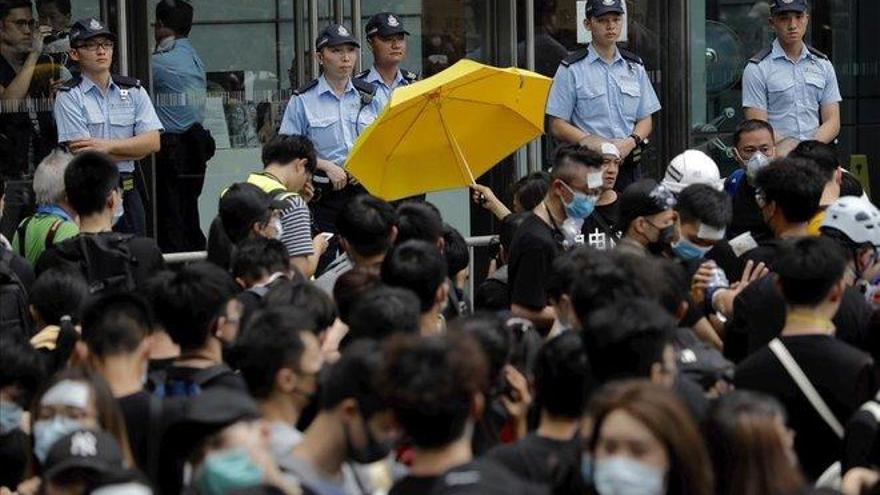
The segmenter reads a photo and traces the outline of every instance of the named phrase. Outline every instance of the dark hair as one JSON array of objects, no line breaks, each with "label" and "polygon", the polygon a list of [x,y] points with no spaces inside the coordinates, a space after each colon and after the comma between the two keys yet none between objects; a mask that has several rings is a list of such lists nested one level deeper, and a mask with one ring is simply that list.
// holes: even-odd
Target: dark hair
[{"label": "dark hair", "polygon": [[635,380],[621,383],[614,383],[610,393],[596,394],[602,400],[595,408],[593,431],[590,443],[590,449],[595,455],[605,421],[612,412],[623,411],[643,425],[662,444],[668,455],[670,468],[667,474],[667,488],[665,492],[669,495],[710,495],[714,493],[713,488],[711,465],[706,448],[697,427],[685,407],[672,391],[664,387],[642,380]]},{"label": "dark hair", "polygon": [[670,315],[676,315],[682,302],[689,301],[690,282],[685,268],[680,264],[665,258],[656,258],[651,261],[655,269],[651,270],[650,276],[654,282],[651,288],[656,299]]},{"label": "dark hair", "polygon": [[60,325],[61,318],[69,315],[74,322],[79,321],[83,305],[89,294],[89,288],[88,283],[79,271],[68,267],[57,267],[46,270],[36,280],[30,291],[30,303],[46,325]]},{"label": "dark hair", "polygon": [[208,234],[207,243],[207,260],[219,267],[228,270],[230,266],[232,255],[235,245],[229,237],[223,225],[221,217],[218,214],[211,223]]},{"label": "dark hair", "polygon": [[[504,218],[501,222],[499,233],[499,243],[509,255],[510,248],[515,232],[526,219],[530,217],[531,213],[529,210],[517,213],[512,213]],[[544,194],[546,195],[546,190]]]},{"label": "dark hair", "polygon": [[553,260],[546,284],[546,293],[549,300],[558,302],[563,295],[571,295],[571,287],[576,277],[592,267],[595,263],[611,263],[612,260],[608,253],[596,250],[588,246],[582,246],[565,252]]},{"label": "dark hair", "polygon": [[755,187],[759,189],[767,203],[774,202],[780,210],[786,221],[793,223],[809,222],[818,210],[821,197],[824,190],[825,182],[819,174],[811,165],[809,161],[801,158],[785,158],[775,161],[758,172],[755,181]]},{"label": "dark hair", "polygon": [[310,330],[311,317],[298,309],[287,307],[256,311],[249,320],[245,330],[235,344],[236,363],[244,380],[247,384],[251,395],[258,399],[264,399],[270,396],[273,389],[277,372],[284,368],[290,368],[298,372],[305,345],[299,332]]},{"label": "dark hair", "polygon": [[191,30],[193,21],[193,7],[188,3],[182,0],[162,0],[156,5],[155,14],[156,21],[161,23],[164,27],[170,28],[177,36],[188,36]]},{"label": "dark hair", "polygon": [[366,419],[371,417],[375,413],[387,408],[386,404],[381,395],[377,393],[377,375],[383,359],[377,343],[367,339],[363,339],[352,343],[342,353],[338,361],[324,368],[320,378],[320,410],[328,410],[333,409],[346,399],[352,398],[357,401],[361,415]]},{"label": "dark hair", "polygon": [[358,303],[363,296],[368,292],[381,284],[381,280],[378,270],[366,267],[355,267],[339,276],[333,287],[333,299],[336,304],[340,318],[344,323],[349,324],[350,320],[349,316],[354,305]]},{"label": "dark hair", "polygon": [[90,352],[101,358],[132,353],[138,348],[146,337],[151,333],[153,326],[151,311],[146,302],[137,295],[129,293],[119,293],[98,298],[90,302],[83,314],[81,335]]},{"label": "dark hair", "polygon": [[487,366],[485,357],[472,337],[457,332],[427,337],[401,335],[393,337],[385,347],[384,362],[379,374],[379,389],[390,405],[399,423],[411,438],[414,445],[420,448],[434,448],[444,446],[462,437],[473,408],[474,395],[482,392],[487,387]]},{"label": "dark hair", "polygon": [[0,20],[5,20],[9,14],[11,10],[21,8],[28,8],[30,12],[33,8],[31,0],[0,0]]},{"label": "dark hair", "polygon": [[587,321],[583,322],[584,329],[583,333],[584,343],[596,379],[601,383],[624,378],[649,378],[654,363],[663,363],[663,351],[670,341],[677,324],[662,306],[648,299],[638,297],[628,300],[620,300],[612,305],[592,313]]},{"label": "dark hair", "polygon": [[421,313],[426,313],[434,304],[437,291],[446,279],[446,262],[436,246],[427,242],[419,240],[411,240],[395,246],[384,260],[381,271],[381,275],[383,282],[391,286],[402,287],[413,291],[419,297]]},{"label": "dark hair", "polygon": [[551,182],[557,179],[567,183],[571,182],[578,176],[583,174],[581,167],[597,168],[601,168],[603,163],[603,159],[601,155],[587,148],[576,145],[564,145],[557,148],[554,158],[554,164],[551,173]]},{"label": "dark hair", "polygon": [[763,130],[768,131],[773,139],[774,135],[774,131],[772,126],[767,121],[758,119],[749,119],[741,122],[736,128],[733,135],[733,139],[734,147],[738,146],[743,134]]},{"label": "dark hair", "polygon": [[535,402],[549,414],[570,419],[576,419],[582,416],[588,398],[591,376],[590,366],[580,337],[574,332],[568,331],[546,342],[539,350],[535,364]]},{"label": "dark hair", "polygon": [[346,337],[347,340],[366,338],[380,341],[395,333],[400,332],[410,334],[418,333],[420,324],[420,304],[417,296],[410,290],[397,287],[379,286],[366,290],[359,299],[352,304],[349,322],[349,333]]},{"label": "dark hair", "polygon": [[185,266],[175,273],[165,272],[159,274],[153,282],[153,306],[156,317],[161,323],[173,341],[185,351],[198,349],[204,346],[210,337],[210,332],[218,317],[224,314],[228,302],[235,297],[239,289],[235,282],[228,273],[213,264],[203,262]]},{"label": "dark hair", "polygon": [[450,279],[454,279],[459,272],[468,268],[470,259],[468,249],[467,242],[458,230],[448,224],[444,224],[443,236],[444,242],[444,248],[443,252],[447,265],[447,275]]},{"label": "dark hair", "polygon": [[66,15],[70,15],[72,10],[71,1],[69,0],[36,0],[36,6],[38,10],[45,5],[55,5],[61,13]]},{"label": "dark hair", "polygon": [[419,240],[434,244],[442,238],[443,226],[443,222],[441,217],[434,208],[425,203],[420,202],[408,201],[400,205],[397,210],[398,218],[398,234],[395,243],[400,244],[410,240]]},{"label": "dark hair", "polygon": [[864,189],[859,181],[852,173],[843,172],[840,188],[840,197],[851,196],[862,197],[864,193]]},{"label": "dark hair", "polygon": [[119,186],[120,175],[117,166],[105,155],[94,152],[86,152],[73,158],[66,169],[64,175],[65,189],[68,201],[73,209],[81,216],[91,215],[102,212],[106,208],[107,196]]},{"label": "dark hair", "polygon": [[317,157],[313,143],[307,137],[299,135],[283,135],[279,134],[267,142],[263,147],[261,156],[263,165],[267,166],[273,163],[282,165],[286,165],[298,159],[306,159],[305,170],[310,173],[314,173],[316,169]]},{"label": "dark hair", "polygon": [[782,295],[789,305],[798,305],[813,306],[822,302],[828,295],[832,287],[843,277],[846,265],[846,258],[840,245],[830,238],[821,236],[801,238],[785,244],[774,267]]},{"label": "dark hair", "polygon": [[767,495],[799,492],[805,485],[805,480],[796,466],[791,463],[786,447],[778,431],[777,421],[786,422],[786,414],[782,405],[774,397],[751,391],[738,390],[722,396],[710,406],[709,414],[703,426],[704,435],[714,467],[716,479],[716,493],[720,495],[750,494]]},{"label": "dark hair", "polygon": [[706,184],[693,184],[683,189],[679,194],[675,208],[679,215],[681,222],[686,223],[696,221],[717,228],[727,227],[731,223],[733,216],[732,202],[729,195]]},{"label": "dark hair", "polygon": [[259,280],[266,275],[287,270],[289,263],[286,249],[282,241],[261,237],[247,238],[238,244],[233,252],[231,267],[232,275],[237,278],[247,278],[251,280]]},{"label": "dark hair", "polygon": [[833,145],[824,143],[816,140],[807,140],[801,142],[789,153],[788,157],[805,159],[807,163],[822,176],[825,182],[832,180],[835,173],[839,168],[839,163],[836,150]]},{"label": "dark hair", "polygon": [[262,302],[264,308],[291,307],[302,310],[312,318],[312,330],[318,333],[332,326],[338,315],[333,301],[330,296],[311,282],[279,280],[264,297]]},{"label": "dark hair", "polygon": [[336,226],[339,234],[357,254],[367,257],[377,256],[386,252],[390,247],[392,230],[397,222],[397,214],[392,206],[387,202],[377,197],[366,194],[362,194],[346,202],[342,207],[336,221]]},{"label": "dark hair", "polygon": [[590,314],[594,311],[608,306],[619,300],[627,300],[646,295],[646,290],[637,282],[638,278],[629,270],[617,264],[617,258],[613,254],[603,253],[592,253],[589,258],[590,262],[586,264],[574,275],[570,288],[570,295],[574,312],[581,323],[584,327]]},{"label": "dark hair", "polygon": [[544,199],[549,189],[551,179],[549,173],[542,171],[531,173],[521,178],[514,183],[511,188],[511,196],[522,206],[523,210],[521,213],[528,212],[538,206]]},{"label": "dark hair", "polygon": [[32,397],[43,382],[46,376],[46,370],[39,352],[25,340],[8,335],[4,335],[0,340],[0,353],[3,363],[0,367],[0,389],[10,386],[16,387],[18,394],[13,400],[24,408],[29,408]]},{"label": "dark hair", "polygon": [[494,313],[483,312],[454,320],[451,324],[451,329],[472,336],[479,345],[487,359],[488,369],[488,383],[490,387],[497,387],[503,379],[503,367],[509,363],[511,355],[511,337],[509,331],[505,328],[503,320]]}]

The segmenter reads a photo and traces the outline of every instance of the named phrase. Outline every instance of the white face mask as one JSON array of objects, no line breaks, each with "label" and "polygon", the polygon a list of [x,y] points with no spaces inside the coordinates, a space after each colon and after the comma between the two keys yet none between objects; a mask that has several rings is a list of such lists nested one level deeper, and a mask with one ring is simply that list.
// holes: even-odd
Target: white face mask
[{"label": "white face mask", "polygon": [[627,457],[617,456],[595,461],[593,475],[594,486],[599,495],[662,495],[665,489],[664,484],[664,473],[657,468]]},{"label": "white face mask", "polygon": [[760,170],[763,169],[769,162],[771,160],[760,152],[760,151],[756,151],[748,161],[746,164],[746,173],[749,179],[750,180],[754,180]]},{"label": "white face mask", "polygon": [[116,225],[121,219],[124,215],[125,210],[124,209],[124,205],[123,196],[120,192],[119,197],[118,195],[119,200],[116,207],[113,212],[112,225]]}]

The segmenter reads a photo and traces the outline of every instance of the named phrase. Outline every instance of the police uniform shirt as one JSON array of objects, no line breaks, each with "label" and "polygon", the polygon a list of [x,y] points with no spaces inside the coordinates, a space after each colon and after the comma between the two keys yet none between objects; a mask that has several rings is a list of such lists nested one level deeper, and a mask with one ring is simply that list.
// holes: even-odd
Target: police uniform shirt
[{"label": "police uniform shirt", "polygon": [[833,65],[823,54],[802,43],[801,57],[796,61],[789,60],[778,41],[774,39],[770,53],[761,59],[759,55],[750,61],[744,71],[742,87],[742,107],[764,110],[768,113],[768,121],[779,136],[806,140],[813,139],[820,124],[820,110],[822,106],[842,101]]},{"label": "police uniform shirt", "polygon": [[179,38],[171,41],[170,46],[161,46],[152,57],[153,81],[157,114],[166,132],[180,134],[196,123],[201,123],[204,118],[206,95],[206,76],[204,64],[188,38]]},{"label": "police uniform shirt", "polygon": [[393,90],[400,86],[408,85],[417,79],[417,74],[399,69],[390,87],[386,84],[380,73],[376,69],[374,65],[371,69],[360,74],[356,77],[362,80],[373,85],[376,89],[375,99],[378,100],[378,107],[380,110],[384,108],[390,100]]},{"label": "police uniform shirt", "polygon": [[[138,84],[137,80],[125,77],[112,76],[105,95],[96,84],[83,74],[78,85],[68,84],[59,91],[55,103],[55,118],[58,131],[58,142],[64,143],[80,139],[94,138],[101,139],[125,139],[156,130],[162,131],[163,127],[157,116],[146,90]],[[133,172],[135,165],[133,160],[116,162],[120,172]]]},{"label": "police uniform shirt", "polygon": [[660,110],[661,106],[643,64],[626,58],[617,49],[613,60],[609,63],[603,60],[590,44],[585,56],[570,63],[564,61],[558,68],[553,80],[546,109],[547,114],[564,120],[589,134],[609,139],[621,139],[630,135],[634,130],[636,122]]},{"label": "police uniform shirt", "polygon": [[323,75],[300,90],[296,91],[286,107],[279,133],[285,135],[299,134],[308,137],[314,144],[318,157],[332,162],[339,166],[343,166],[357,136],[376,119],[379,108],[375,98],[363,98],[350,79],[342,95],[338,97]]}]

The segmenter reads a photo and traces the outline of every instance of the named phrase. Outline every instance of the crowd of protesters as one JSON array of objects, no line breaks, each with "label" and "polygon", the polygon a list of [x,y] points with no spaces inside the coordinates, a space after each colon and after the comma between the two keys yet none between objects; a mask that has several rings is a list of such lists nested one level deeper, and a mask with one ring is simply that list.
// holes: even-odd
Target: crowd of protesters
[{"label": "crowd of protesters", "polygon": [[[237,494],[398,495],[467,494],[652,495],[880,493],[880,282],[880,215],[855,178],[840,166],[836,146],[814,139],[776,141],[779,133],[766,119],[746,119],[735,129],[733,150],[740,169],[724,179],[710,157],[690,149],[671,160],[660,182],[626,169],[626,188],[617,179],[645,136],[559,145],[549,170],[516,181],[509,205],[485,185],[472,185],[473,200],[500,221],[496,251],[485,280],[471,271],[467,240],[421,197],[392,204],[365,192],[326,152],[346,153],[352,143],[315,137],[303,109],[325,93],[319,84],[343,82],[359,41],[335,24],[316,41],[327,76],[294,96],[287,129],[262,146],[262,169],[225,188],[207,237],[207,261],[167,266],[156,240],[113,229],[137,216],[138,195],[128,165],[161,146],[169,163],[190,152],[201,169],[210,152],[173,150],[193,126],[164,129],[144,106],[140,132],[103,141],[62,126],[68,149],[46,154],[33,173],[37,211],[18,222],[11,241],[0,235],[0,494]],[[148,98],[138,82],[108,74],[114,37],[103,24],[86,20],[70,34],[71,52],[87,78],[100,76],[125,101]],[[162,2],[157,9],[159,52],[191,57],[186,38],[193,14],[185,2]],[[390,13],[367,29],[373,51],[395,52],[408,34]],[[76,118],[82,78],[71,74],[58,107]],[[616,15],[620,0],[591,2],[593,17]],[[183,226],[196,222],[190,201],[177,205]],[[597,46],[613,50],[615,23],[602,22],[607,35]],[[377,88],[359,83],[342,94],[354,99]],[[575,125],[554,122],[555,133],[581,137]],[[15,9],[28,30],[24,1],[2,0]],[[335,198],[316,222],[314,200]],[[640,120],[636,130],[649,131],[650,113]],[[467,279],[479,279],[470,304]],[[6,185],[0,178],[0,218]],[[30,71],[39,54],[25,60]]]}]

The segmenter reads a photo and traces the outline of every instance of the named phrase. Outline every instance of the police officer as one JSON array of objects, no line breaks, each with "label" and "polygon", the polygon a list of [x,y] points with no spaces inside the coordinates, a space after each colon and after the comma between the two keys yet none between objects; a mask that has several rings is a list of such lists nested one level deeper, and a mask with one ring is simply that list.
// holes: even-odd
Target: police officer
[{"label": "police officer", "polygon": [[365,31],[368,45],[373,53],[374,61],[373,67],[356,75],[356,78],[374,85],[377,89],[376,94],[380,109],[384,107],[390,99],[392,91],[397,87],[410,84],[418,79],[418,74],[399,67],[407,54],[407,42],[406,38],[410,33],[406,31],[400,18],[393,13],[383,12],[372,16],[366,25]]},{"label": "police officer", "polygon": [[210,132],[202,126],[206,97],[206,79],[205,66],[188,37],[192,26],[193,8],[189,3],[164,0],[156,4],[154,33],[157,48],[152,57],[153,86],[157,112],[165,131],[161,136],[161,149],[156,156],[157,217],[157,240],[163,252],[199,251],[205,248],[206,239],[200,227],[198,200],[203,186],[207,160],[214,154],[215,144]]},{"label": "police officer", "polygon": [[[323,70],[321,76],[295,91],[286,108],[279,133],[287,135],[299,134],[307,137],[314,143],[317,156],[317,171],[314,178],[316,189],[313,205],[313,215],[318,232],[336,232],[335,221],[339,211],[347,199],[365,191],[362,186],[353,183],[343,167],[357,137],[375,120],[379,107],[375,98],[376,88],[371,84],[352,78],[353,69],[357,61],[360,44],[343,25],[333,24],[324,29],[316,40],[316,56]],[[337,245],[332,242],[328,254],[330,260],[335,254]],[[319,273],[324,265],[329,261],[325,261],[319,268]]]},{"label": "police officer", "polygon": [[772,45],[750,59],[743,74],[742,102],[747,119],[756,119],[768,121],[776,132],[777,151],[778,156],[786,156],[800,141],[814,139],[830,144],[837,136],[840,129],[840,115],[839,104],[841,97],[834,68],[826,55],[807,45],[803,41],[809,21],[807,0],[773,0],[769,22],[777,36]]},{"label": "police officer", "polygon": [[117,164],[122,179],[124,213],[114,227],[118,231],[142,236],[146,233],[144,204],[135,180],[135,162],[159,150],[161,125],[148,94],[137,79],[110,73],[116,36],[110,32],[105,24],[93,17],[76,21],[70,31],[71,59],[80,65],[82,73],[61,86],[54,107],[59,142],[75,154],[92,151],[108,154]]},{"label": "police officer", "polygon": [[641,159],[641,151],[652,131],[652,114],[658,111],[661,107],[640,57],[617,47],[616,42],[623,28],[623,11],[622,0],[589,0],[584,25],[592,34],[592,43],[563,60],[555,74],[548,101],[546,113],[550,116],[550,132],[555,139],[572,144],[580,144],[599,152],[603,142],[609,142],[617,147],[623,160],[615,187],[619,192],[638,179],[640,172],[638,166]]}]

